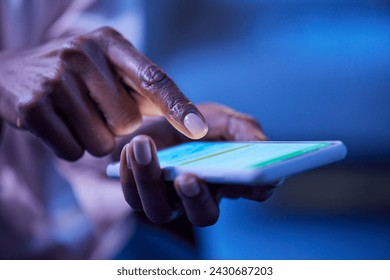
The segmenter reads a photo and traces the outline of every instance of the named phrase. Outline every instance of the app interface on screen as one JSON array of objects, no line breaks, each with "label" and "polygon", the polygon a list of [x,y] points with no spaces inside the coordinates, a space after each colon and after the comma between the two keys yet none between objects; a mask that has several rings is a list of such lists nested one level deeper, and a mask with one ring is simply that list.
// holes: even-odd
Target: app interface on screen
[{"label": "app interface on screen", "polygon": [[187,166],[208,168],[241,169],[252,169],[265,166],[317,150],[333,144],[329,142],[313,143],[271,143],[267,142],[257,143],[226,143],[220,142],[216,143],[200,142],[195,142],[160,151],[158,155],[162,167],[173,166]]}]

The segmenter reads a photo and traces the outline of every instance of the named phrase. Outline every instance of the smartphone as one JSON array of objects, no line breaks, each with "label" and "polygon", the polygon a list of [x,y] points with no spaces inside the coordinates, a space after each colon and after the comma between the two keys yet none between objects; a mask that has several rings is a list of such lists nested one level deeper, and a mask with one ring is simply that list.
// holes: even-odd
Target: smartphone
[{"label": "smartphone", "polygon": [[[257,142],[189,142],[159,151],[158,156],[166,180],[171,181],[181,173],[190,173],[195,174],[207,182],[222,184],[236,184],[257,186],[276,182],[286,177],[334,162],[343,159],[347,152],[345,145],[340,141],[261,141]],[[114,178],[119,178],[119,163],[113,163],[108,166],[106,171],[108,176]]]}]

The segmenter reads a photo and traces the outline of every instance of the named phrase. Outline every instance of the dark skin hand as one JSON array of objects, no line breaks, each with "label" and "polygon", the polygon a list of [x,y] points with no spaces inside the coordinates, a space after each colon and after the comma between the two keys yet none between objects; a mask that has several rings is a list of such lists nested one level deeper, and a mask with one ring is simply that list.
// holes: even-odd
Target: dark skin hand
[{"label": "dark skin hand", "polygon": [[[121,182],[125,198],[131,207],[137,211],[144,211],[146,215],[152,222],[159,223],[169,222],[181,214],[185,214],[190,222],[197,226],[206,226],[214,224],[218,220],[219,214],[218,202],[223,197],[236,198],[240,197],[257,201],[263,201],[270,197],[275,187],[274,185],[255,186],[219,185],[208,185],[194,175],[190,174],[179,175],[173,183],[164,181],[163,174],[158,161],[156,153],[157,149],[164,148],[190,140],[175,131],[163,118],[159,119],[147,122],[136,132],[136,136],[122,150],[120,158],[120,172]],[[258,141],[267,140],[258,123],[252,118],[217,104],[203,104],[198,107],[206,119],[210,129],[203,140],[210,141],[224,140],[239,141]]]},{"label": "dark skin hand", "polygon": [[[194,225],[202,226],[211,225],[217,221],[219,214],[218,200],[222,197],[242,197],[253,200],[262,201],[269,197],[274,186],[263,186],[255,187],[206,185],[202,180],[191,174],[181,175],[170,185],[164,181],[156,155],[156,147],[161,148],[205,136],[204,140],[266,140],[260,127],[254,119],[222,106],[210,104],[200,106],[200,111],[187,99],[171,79],[158,67],[139,52],[115,30],[105,27],[86,34],[70,36],[53,41],[32,49],[24,50],[13,50],[0,53],[0,129],[3,120],[20,129],[26,129],[40,138],[61,158],[68,160],[77,160],[86,151],[96,156],[106,155],[114,151],[117,136],[132,134],[147,134],[134,137],[121,153],[121,181],[126,201],[136,210],[143,211],[150,220],[157,223],[169,222],[183,212]],[[141,125],[142,115],[163,116],[157,120],[146,122],[138,131],[133,132]],[[209,133],[206,118],[210,128]]]},{"label": "dark skin hand", "polygon": [[172,80],[157,66],[140,53],[116,31],[110,28],[105,27],[86,34],[71,36],[53,41],[33,49],[8,51],[0,53],[0,118],[18,128],[28,130],[39,137],[60,157],[67,160],[77,160],[86,151],[96,156],[102,156],[112,152],[115,146],[115,137],[131,133],[141,124],[142,115],[155,115],[164,116],[173,127],[188,137],[194,139],[199,139],[207,133],[207,126],[203,116],[198,110],[182,93]]}]

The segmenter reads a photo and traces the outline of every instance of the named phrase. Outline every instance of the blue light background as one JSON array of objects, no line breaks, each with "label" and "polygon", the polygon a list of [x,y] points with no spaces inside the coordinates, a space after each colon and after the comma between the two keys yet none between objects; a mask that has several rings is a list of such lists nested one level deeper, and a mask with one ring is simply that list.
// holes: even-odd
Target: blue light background
[{"label": "blue light background", "polygon": [[204,258],[233,259],[390,259],[390,21],[390,2],[377,0],[303,1],[242,0],[158,1],[145,1],[147,10],[147,35],[146,54],[169,73],[186,95],[196,102],[213,101],[222,103],[256,117],[262,124],[267,135],[274,140],[314,140],[337,139],[344,141],[349,150],[348,158],[341,163],[289,179],[265,204],[241,200],[221,202],[221,218],[216,226],[198,230]]}]

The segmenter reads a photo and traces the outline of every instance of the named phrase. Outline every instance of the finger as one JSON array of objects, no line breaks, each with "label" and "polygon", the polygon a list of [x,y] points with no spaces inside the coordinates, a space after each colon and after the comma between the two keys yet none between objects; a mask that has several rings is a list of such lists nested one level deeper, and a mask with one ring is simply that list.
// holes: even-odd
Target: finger
[{"label": "finger", "polygon": [[78,75],[88,89],[90,96],[103,115],[110,130],[116,135],[126,135],[138,128],[141,123],[142,119],[138,106],[133,98],[124,88],[120,82],[119,77],[115,76],[99,46],[93,42],[86,40],[82,37],[78,37],[63,51],[62,56],[68,71],[73,71]]},{"label": "finger", "polygon": [[55,93],[53,96],[53,102],[58,110],[67,122],[83,147],[94,156],[102,156],[111,152],[115,146],[115,140],[113,135],[107,127],[99,113],[98,109],[92,102],[87,93],[87,89],[80,84],[71,73],[65,71],[62,77],[61,85],[57,86]]},{"label": "finger", "polygon": [[79,159],[83,153],[83,149],[64,122],[56,113],[53,109],[52,105],[47,102],[41,102],[37,103],[34,103],[23,108],[23,117],[25,126],[34,134],[40,138],[55,152],[58,157],[72,161]]},{"label": "finger", "polygon": [[175,179],[174,184],[176,190],[182,201],[187,217],[192,224],[199,226],[207,226],[215,224],[218,219],[220,212],[218,204],[214,197],[211,194],[208,188],[205,183],[194,176],[189,174],[182,174]]},{"label": "finger", "polygon": [[252,186],[246,186],[238,185],[240,186],[232,185],[225,185],[227,186],[219,187],[217,195],[218,197],[239,198],[243,198],[255,201],[262,202],[266,200],[271,197],[276,186],[274,185]]},{"label": "finger", "polygon": [[141,200],[139,196],[136,184],[133,173],[131,167],[130,153],[129,149],[130,145],[128,144],[123,147],[120,158],[120,178],[121,184],[125,199],[132,208],[137,211],[142,211],[143,209]]},{"label": "finger", "polygon": [[[102,28],[93,34],[108,58],[114,64],[125,83],[141,95],[142,98],[137,99],[143,114],[156,114],[165,116],[170,123],[179,131],[188,137],[194,139],[198,139],[204,136],[207,132],[207,125],[204,118],[197,108],[190,102],[166,73],[134,48],[135,47],[114,30],[109,28]],[[145,98],[148,102],[143,101]]]},{"label": "finger", "polygon": [[264,134],[258,122],[253,118],[249,116],[239,113],[236,113],[229,115],[227,122],[226,131],[226,135],[227,139],[238,141],[264,141],[268,139]]},{"label": "finger", "polygon": [[259,202],[263,202],[270,198],[272,195],[274,191],[274,186],[265,186],[264,188],[252,187],[251,190],[241,196],[241,197],[246,199],[255,201]]},{"label": "finger", "polygon": [[171,203],[168,190],[164,180],[162,171],[159,165],[155,145],[153,141],[149,137],[142,135],[133,138],[129,145],[128,152],[135,181],[137,186],[137,190],[142,203],[143,209],[147,217],[152,221],[156,223],[162,223],[167,222],[173,219],[175,214],[174,208]]},{"label": "finger", "polygon": [[263,141],[268,139],[264,134],[260,125],[253,117],[237,112],[228,107],[217,104],[208,103],[206,104],[202,104],[198,107],[205,116],[210,128],[207,138],[215,140],[224,140],[247,141]]}]

